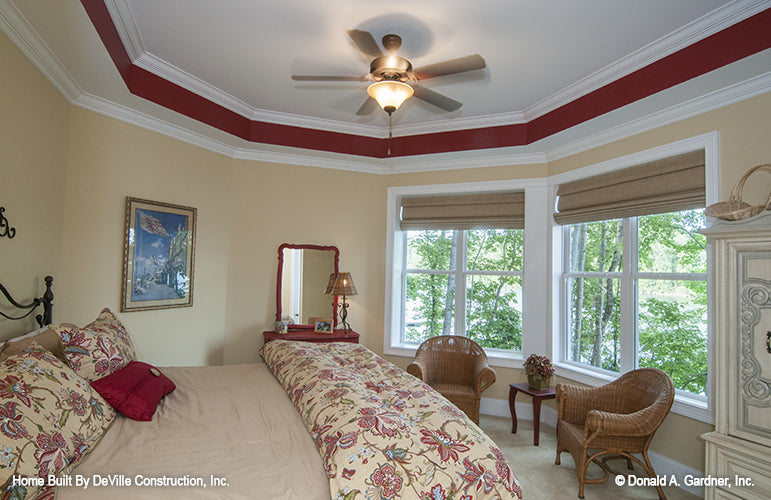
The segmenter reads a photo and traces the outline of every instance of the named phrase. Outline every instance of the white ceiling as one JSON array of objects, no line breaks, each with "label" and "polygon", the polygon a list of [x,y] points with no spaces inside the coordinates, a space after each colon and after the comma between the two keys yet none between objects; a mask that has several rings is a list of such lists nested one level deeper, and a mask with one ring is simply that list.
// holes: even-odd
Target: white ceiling
[{"label": "white ceiling", "polygon": [[[307,83],[290,80],[291,74],[365,75],[369,61],[357,51],[345,32],[350,29],[369,30],[378,42],[384,33],[398,33],[404,41],[400,53],[417,67],[478,52],[488,63],[484,70],[432,79],[422,85],[464,103],[460,110],[449,113],[412,98],[393,115],[394,136],[526,122],[771,6],[769,0],[645,0],[486,0],[478,3],[465,0],[293,0],[289,1],[221,0],[105,0],[113,20],[133,63],[254,120],[380,137],[387,135],[388,116],[380,110],[366,117],[354,115],[366,98],[366,82]],[[248,156],[254,152],[332,159],[337,155],[248,143],[129,94],[79,0],[0,0],[0,27],[72,102],[146,126],[216,150],[219,144],[234,156]],[[609,114],[608,119],[624,123],[768,72],[755,61],[738,62],[730,73],[718,71]],[[536,146],[518,148],[521,153],[541,153],[577,138],[565,133]],[[593,134],[592,124],[584,125],[582,136]],[[608,122],[596,127],[597,132],[608,128]]]}]

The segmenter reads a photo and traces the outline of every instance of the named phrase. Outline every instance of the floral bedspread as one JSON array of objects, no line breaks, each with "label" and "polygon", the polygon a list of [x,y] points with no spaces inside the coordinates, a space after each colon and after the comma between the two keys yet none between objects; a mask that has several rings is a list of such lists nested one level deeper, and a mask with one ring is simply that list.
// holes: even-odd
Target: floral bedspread
[{"label": "floral bedspread", "polygon": [[262,352],[264,359],[299,411],[325,464],[333,500],[409,498],[439,500],[504,499],[521,498],[521,488],[502,452],[468,417],[432,388],[360,345],[347,343],[318,344],[280,340],[267,343]]}]

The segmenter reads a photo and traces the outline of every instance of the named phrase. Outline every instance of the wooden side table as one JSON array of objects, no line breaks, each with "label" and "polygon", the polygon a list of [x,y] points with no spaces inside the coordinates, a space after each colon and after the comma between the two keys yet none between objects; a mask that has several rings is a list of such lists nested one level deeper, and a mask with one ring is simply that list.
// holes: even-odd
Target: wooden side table
[{"label": "wooden side table", "polygon": [[330,333],[317,333],[312,330],[291,330],[285,334],[281,334],[274,331],[263,331],[264,343],[280,339],[287,340],[313,342],[317,343],[334,342],[338,342],[359,343],[359,334],[349,329],[346,335],[343,329],[337,329]]},{"label": "wooden side table", "polygon": [[544,390],[533,389],[526,383],[518,383],[516,384],[510,384],[509,403],[512,419],[512,433],[516,433],[518,423],[515,408],[515,400],[518,392],[522,392],[532,397],[534,428],[534,446],[539,446],[540,418],[541,402],[546,399],[554,399],[556,395],[555,387],[550,387]]}]

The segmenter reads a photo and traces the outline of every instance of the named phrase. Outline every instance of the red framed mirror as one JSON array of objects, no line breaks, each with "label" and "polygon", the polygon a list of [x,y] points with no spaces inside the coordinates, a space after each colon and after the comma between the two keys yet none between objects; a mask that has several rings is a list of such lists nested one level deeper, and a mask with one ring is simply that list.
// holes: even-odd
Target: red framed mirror
[{"label": "red framed mirror", "polygon": [[313,329],[314,325],[309,318],[332,320],[334,329],[338,324],[337,313],[338,300],[337,296],[323,295],[331,274],[337,275],[339,271],[339,249],[334,246],[282,243],[278,249],[278,259],[276,297],[276,323],[282,321],[282,317],[289,316],[294,323],[287,327],[292,330],[303,329]]}]

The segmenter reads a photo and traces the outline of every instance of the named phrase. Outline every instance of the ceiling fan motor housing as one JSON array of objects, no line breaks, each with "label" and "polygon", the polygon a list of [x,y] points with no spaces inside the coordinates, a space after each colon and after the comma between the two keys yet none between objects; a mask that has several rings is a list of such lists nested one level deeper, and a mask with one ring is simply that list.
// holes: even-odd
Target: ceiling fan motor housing
[{"label": "ceiling fan motor housing", "polygon": [[370,68],[370,72],[374,80],[397,80],[403,82],[410,80],[410,74],[412,71],[412,64],[406,59],[392,54],[383,56],[377,57],[371,61]]}]

